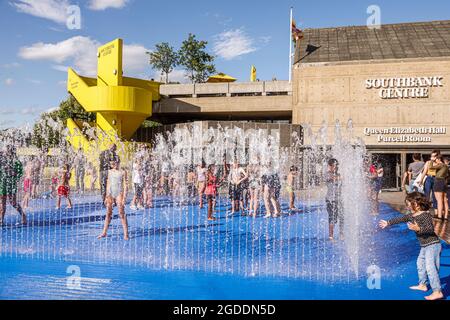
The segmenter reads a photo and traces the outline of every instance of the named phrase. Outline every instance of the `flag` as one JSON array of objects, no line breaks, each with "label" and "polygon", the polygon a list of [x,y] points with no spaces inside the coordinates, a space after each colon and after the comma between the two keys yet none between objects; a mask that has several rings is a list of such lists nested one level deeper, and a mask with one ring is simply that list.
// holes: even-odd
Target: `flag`
[{"label": "flag", "polygon": [[251,82],[255,82],[256,80],[256,69],[254,65],[251,66],[251,71],[250,80]]},{"label": "flag", "polygon": [[292,33],[292,40],[295,42],[303,38],[303,32],[299,29],[296,26],[296,24],[294,20],[292,19],[291,31]]}]

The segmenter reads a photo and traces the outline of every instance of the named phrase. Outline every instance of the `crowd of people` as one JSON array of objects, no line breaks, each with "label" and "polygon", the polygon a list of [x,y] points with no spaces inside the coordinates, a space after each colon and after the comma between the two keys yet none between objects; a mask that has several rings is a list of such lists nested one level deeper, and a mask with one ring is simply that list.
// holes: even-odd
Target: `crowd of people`
[{"label": "crowd of people", "polygon": [[[417,153],[413,154],[413,161],[409,165],[403,176],[402,185],[406,193],[405,203],[408,211],[407,214],[388,220],[380,220],[379,225],[383,229],[389,226],[401,223],[407,223],[408,229],[414,231],[420,244],[420,251],[417,260],[418,284],[410,287],[411,290],[416,290],[424,292],[428,292],[430,286],[432,293],[424,298],[428,300],[436,300],[444,298],[439,274],[440,268],[440,258],[442,250],[440,239],[436,233],[435,228],[434,219],[441,220],[448,220],[449,214],[449,207],[450,173],[449,175],[450,162],[448,157],[444,157],[439,150],[433,150],[428,161],[424,162],[421,154]],[[434,208],[434,215],[430,210]]]},{"label": "crowd of people", "polygon": [[[122,166],[116,145],[112,144],[110,148],[100,153],[99,159],[99,174],[92,163],[88,161],[82,150],[78,150],[70,159],[63,162],[51,175],[50,190],[43,194],[56,198],[56,208],[60,209],[63,198],[67,203],[67,209],[72,207],[70,182],[74,171],[76,190],[81,193],[85,192],[85,176],[89,175],[91,179],[89,189],[94,190],[98,177],[103,205],[107,210],[103,229],[98,239],[106,237],[112,218],[114,207],[117,207],[125,240],[129,240],[126,204],[129,186],[133,187],[133,196],[128,209],[137,210],[153,207],[153,195],[166,196],[170,195],[174,196],[185,195],[189,201],[203,209],[206,199],[207,213],[207,220],[214,221],[218,194],[227,192],[230,206],[227,217],[239,213],[243,216],[255,217],[261,214],[266,218],[276,218],[282,214],[280,196],[284,182],[290,212],[302,212],[295,207],[295,196],[298,185],[299,169],[295,166],[291,166],[283,179],[270,163],[263,165],[250,164],[244,167],[236,160],[218,165],[202,163],[196,166],[187,166],[185,171],[171,169],[167,161],[154,161],[151,153],[145,146],[139,147],[133,156],[130,167]],[[419,241],[421,248],[417,262],[419,284],[410,288],[414,290],[428,291],[428,282],[434,292],[425,299],[432,300],[443,298],[439,276],[441,244],[434,230],[433,219],[447,220],[449,212],[449,158],[442,156],[439,150],[433,150],[428,161],[424,162],[421,154],[415,153],[402,181],[407,193],[405,201],[408,211],[405,215],[389,220],[380,220],[379,225],[383,229],[389,226],[406,222],[409,229],[415,232]],[[7,145],[6,149],[0,153],[0,225],[3,224],[7,202],[20,214],[23,225],[27,223],[26,212],[30,200],[38,197],[44,169],[48,164],[43,152],[41,156],[31,156],[22,164],[13,145]],[[344,216],[342,204],[342,179],[339,169],[339,162],[334,158],[327,160],[327,169],[322,179],[326,187],[325,200],[329,226],[329,240],[335,240],[335,226],[339,226],[339,239],[344,240]],[[382,188],[384,172],[382,163],[379,159],[373,163],[366,159],[368,191],[372,205],[371,214],[378,214],[378,196]],[[18,192],[21,181],[23,188],[22,205],[18,201]],[[430,213],[434,207],[434,216]],[[262,199],[263,208],[259,207]]]},{"label": "crowd of people", "polygon": [[[296,206],[296,193],[299,188],[299,168],[293,164],[282,178],[271,162],[264,164],[251,164],[243,166],[237,161],[225,162],[221,165],[207,164],[203,162],[197,165],[190,165],[174,171],[166,161],[156,161],[146,146],[139,146],[127,166],[123,166],[117,151],[117,145],[113,144],[109,148],[100,153],[97,168],[89,161],[81,148],[69,156],[59,157],[59,165],[46,174],[51,176],[49,190],[40,193],[45,197],[56,198],[56,209],[60,209],[63,201],[67,203],[66,209],[72,208],[72,200],[71,179],[74,183],[76,192],[83,194],[87,189],[94,190],[98,181],[103,206],[106,210],[105,226],[99,238],[106,237],[114,206],[118,209],[124,232],[124,238],[128,240],[128,228],[126,216],[126,204],[129,186],[133,194],[128,210],[149,209],[153,207],[154,195],[176,197],[182,195],[184,200],[202,209],[207,206],[206,220],[211,221],[216,220],[215,214],[218,194],[227,194],[230,206],[227,217],[237,214],[254,218],[261,214],[264,218],[277,218],[283,214],[280,197],[283,190],[288,198],[288,213],[301,212]],[[1,200],[0,204],[2,223],[7,199],[22,217],[22,222],[26,224],[26,216],[25,212],[28,208],[30,199],[36,199],[44,174],[44,169],[50,166],[44,152],[39,156],[30,156],[24,160],[24,169],[14,147],[10,145],[2,156],[0,164]],[[337,223],[340,227],[340,238],[343,238],[343,220],[341,198],[341,180],[336,159],[330,159],[324,181],[326,188],[326,207],[329,218],[329,238],[334,241],[334,227]],[[22,206],[17,201],[19,181],[23,181]],[[85,185],[85,177],[89,177],[89,189]],[[376,182],[377,188],[381,188],[381,182]],[[378,178],[381,171],[377,168]]]},{"label": "crowd of people", "polygon": [[450,157],[444,157],[439,150],[433,150],[428,161],[424,162],[421,154],[417,153],[413,154],[413,161],[409,165],[403,176],[402,185],[406,193],[418,192],[424,195],[426,199],[430,200],[432,204],[432,209],[434,209],[434,218],[441,220],[449,220],[450,189]]}]

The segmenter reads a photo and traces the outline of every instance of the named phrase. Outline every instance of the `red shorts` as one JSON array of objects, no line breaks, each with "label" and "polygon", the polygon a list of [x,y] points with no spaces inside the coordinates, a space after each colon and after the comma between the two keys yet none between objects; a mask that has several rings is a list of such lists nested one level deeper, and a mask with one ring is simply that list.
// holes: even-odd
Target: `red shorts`
[{"label": "red shorts", "polygon": [[31,179],[29,178],[25,178],[23,182],[23,189],[25,193],[30,192],[31,190]]},{"label": "red shorts", "polygon": [[70,190],[71,189],[67,186],[59,186],[57,190],[58,196],[61,196],[68,197]]}]

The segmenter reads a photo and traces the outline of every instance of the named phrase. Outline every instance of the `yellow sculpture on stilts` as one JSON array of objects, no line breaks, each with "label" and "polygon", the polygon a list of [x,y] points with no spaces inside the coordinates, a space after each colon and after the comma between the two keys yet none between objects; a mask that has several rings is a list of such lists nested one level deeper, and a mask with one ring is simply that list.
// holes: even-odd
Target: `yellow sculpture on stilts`
[{"label": "yellow sculpture on stilts", "polygon": [[117,39],[98,48],[97,56],[98,62],[97,78],[91,78],[78,75],[72,68],[68,69],[67,89],[87,112],[96,112],[96,122],[90,125],[95,128],[95,137],[85,135],[83,129],[85,124],[73,119],[67,119],[67,126],[70,133],[67,139],[76,151],[82,149],[90,162],[98,168],[98,156],[101,151],[109,148],[113,142],[118,146],[118,152],[123,162],[127,163],[130,148],[129,140],[145,119],[152,115],[152,103],[160,99],[159,89],[160,83],[146,80],[124,77],[122,65],[123,61],[123,39]]}]

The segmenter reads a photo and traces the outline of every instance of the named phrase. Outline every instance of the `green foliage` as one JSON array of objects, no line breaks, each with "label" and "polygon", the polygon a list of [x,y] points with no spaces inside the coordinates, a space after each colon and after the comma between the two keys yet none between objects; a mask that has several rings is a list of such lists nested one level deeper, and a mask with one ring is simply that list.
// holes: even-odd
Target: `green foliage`
[{"label": "green foliage", "polygon": [[95,121],[95,113],[86,112],[82,106],[78,103],[74,97],[71,94],[68,98],[60,103],[59,108],[53,111],[41,114],[40,119],[34,124],[31,139],[31,144],[39,148],[51,148],[65,145],[66,142],[63,130],[66,125],[67,119],[70,118],[87,122],[91,122]]},{"label": "green foliage", "polygon": [[70,118],[77,120],[81,120],[87,122],[93,122],[96,118],[95,113],[90,112],[86,112],[85,110],[72,95],[68,95],[70,96],[64,101],[60,102],[59,108],[51,113],[52,117],[54,117],[60,120],[65,124],[67,119]]},{"label": "green foliage", "polygon": [[205,50],[207,43],[206,41],[201,41],[196,39],[196,36],[190,33],[188,39],[184,40],[178,54],[179,56],[179,64],[183,66],[187,72],[187,74],[192,83],[204,82],[208,79],[209,75],[216,71],[215,67],[213,63],[215,57],[209,54]]},{"label": "green foliage", "polygon": [[150,128],[154,127],[161,126],[161,123],[155,121],[149,120],[144,120],[142,124],[141,123],[141,128]]},{"label": "green foliage", "polygon": [[56,116],[54,111],[50,113],[43,113],[39,121],[34,124],[32,133],[31,138],[31,144],[41,149],[53,148],[65,145],[66,142],[63,133],[61,129],[61,123]]},{"label": "green foliage", "polygon": [[162,42],[155,45],[156,50],[152,52],[147,52],[149,55],[149,61],[152,68],[161,71],[161,75],[165,75],[165,83],[169,83],[169,73],[173,71],[173,69],[177,66],[178,62],[178,53],[166,42]]}]

